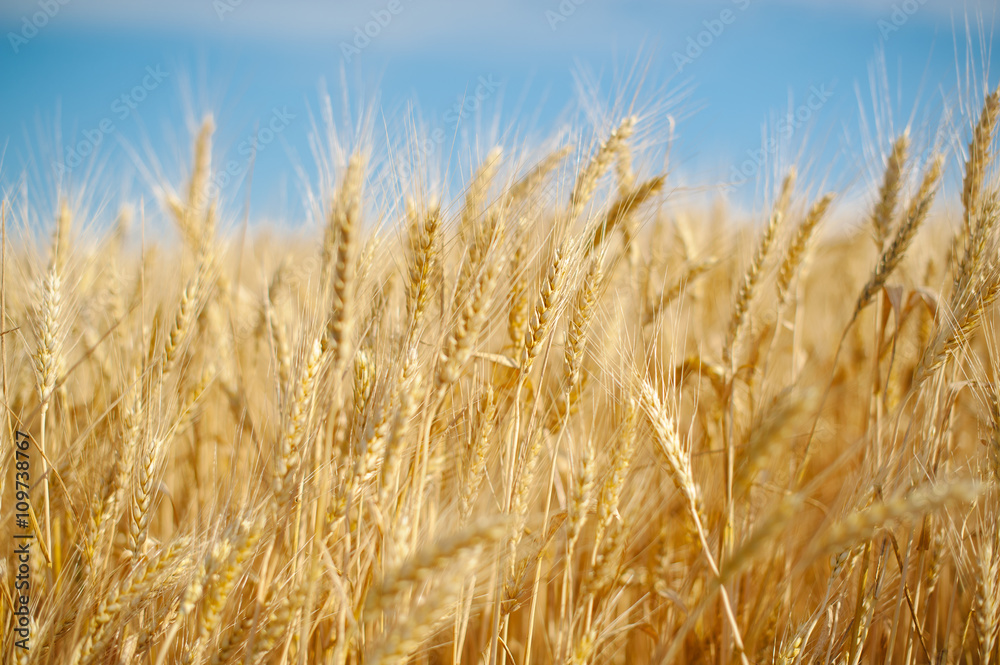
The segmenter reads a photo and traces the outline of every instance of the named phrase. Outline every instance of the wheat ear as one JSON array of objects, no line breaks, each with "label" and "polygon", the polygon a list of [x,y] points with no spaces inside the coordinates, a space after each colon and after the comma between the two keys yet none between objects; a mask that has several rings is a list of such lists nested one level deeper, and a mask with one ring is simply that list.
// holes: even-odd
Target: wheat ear
[{"label": "wheat ear", "polygon": [[[696,527],[706,560],[712,573],[717,580],[721,580],[721,575],[705,536],[700,517],[698,490],[692,475],[689,455],[682,447],[674,424],[655,389],[646,381],[642,381],[639,386],[640,392],[640,401],[651,422],[657,448],[667,463],[668,476],[678,490],[685,498],[686,507]],[[745,665],[749,665],[738,624],[725,587],[720,581],[719,588],[727,620],[732,631],[733,641]]]},{"label": "wheat ear", "polygon": [[520,362],[520,370],[523,376],[528,374],[536,357],[542,348],[542,344],[556,314],[555,308],[557,299],[561,292],[566,271],[567,259],[563,257],[564,250],[557,247],[550,264],[531,318],[529,322],[524,345],[521,351]]},{"label": "wheat ear", "polygon": [[338,374],[347,357],[353,323],[354,292],[356,268],[354,254],[355,236],[361,221],[361,201],[364,176],[364,158],[356,152],[350,159],[338,199],[331,214],[331,226],[334,230],[337,240],[332,269],[333,273],[332,304],[325,335],[321,341],[323,352],[330,352],[334,369]]},{"label": "wheat ear", "polygon": [[573,219],[581,212],[593,195],[600,179],[604,174],[619,151],[619,147],[631,137],[637,120],[636,116],[629,116],[622,121],[611,133],[607,140],[601,144],[587,165],[579,172],[570,197],[568,216]]},{"label": "wheat ear", "polygon": [[892,232],[892,224],[903,183],[909,145],[909,134],[904,132],[894,143],[887,162],[883,182],[880,188],[878,201],[872,213],[871,220],[877,246],[879,253],[883,250],[885,242]]},{"label": "wheat ear", "polygon": [[50,440],[47,436],[47,418],[58,376],[63,372],[63,338],[64,332],[63,281],[71,216],[67,202],[61,200],[49,265],[42,280],[41,289],[41,305],[38,317],[38,347],[34,357],[40,404],[40,448],[42,455],[42,472],[44,480],[42,486],[46,542],[52,543],[49,477],[49,460],[54,457]]},{"label": "wheat ear", "polygon": [[478,220],[483,211],[488,192],[499,169],[503,152],[501,147],[497,146],[491,149],[477,171],[471,179],[467,188],[464,206],[460,216],[460,236],[464,239],[473,239],[478,237]]},{"label": "wheat ear", "polygon": [[598,248],[615,228],[625,225],[632,214],[646,201],[654,196],[662,190],[666,177],[661,175],[648,180],[624,193],[613,203],[600,226],[594,233],[590,249],[592,251]]},{"label": "wheat ear", "polygon": [[531,195],[551,172],[567,157],[572,150],[572,146],[567,145],[549,154],[540,162],[507,190],[506,197],[508,205],[515,205]]},{"label": "wheat ear", "polygon": [[987,95],[969,145],[962,191],[962,201],[966,215],[966,224],[970,224],[979,204],[987,169],[992,161],[991,146],[1000,110],[1000,89]]},{"label": "wheat ear", "polygon": [[421,222],[410,229],[410,257],[409,277],[406,294],[407,316],[411,330],[417,330],[422,320],[434,285],[431,281],[439,259],[438,254],[437,237],[441,219],[440,209],[436,207],[425,214]]},{"label": "wheat ear", "polygon": [[913,240],[919,228],[928,215],[943,171],[944,160],[942,155],[937,155],[924,175],[921,185],[908,210],[906,216],[889,246],[882,253],[872,275],[859,296],[851,320],[852,324],[860,313],[867,307],[900,263]]},{"label": "wheat ear", "polygon": [[569,322],[567,333],[567,341],[564,354],[564,389],[558,400],[553,429],[554,433],[561,427],[566,417],[570,415],[581,396],[582,383],[581,376],[585,345],[590,324],[595,312],[595,308],[603,275],[600,258],[591,259],[588,270],[574,300],[572,317]]},{"label": "wheat ear", "polygon": [[787,211],[796,177],[796,169],[790,169],[783,182],[782,188],[771,215],[757,246],[750,264],[745,272],[734,302],[723,353],[725,364],[730,365],[737,345],[765,262],[769,254],[781,222]]},{"label": "wheat ear", "polygon": [[304,430],[310,413],[316,389],[316,384],[324,358],[322,343],[317,339],[313,343],[307,356],[302,359],[295,384],[295,392],[291,395],[284,427],[280,436],[274,471],[273,488],[275,498],[282,501],[290,487],[290,477],[300,463],[300,450],[305,434]]},{"label": "wheat ear", "polygon": [[818,540],[814,549],[816,554],[837,552],[871,538],[877,529],[890,527],[905,519],[934,512],[954,503],[966,503],[972,501],[982,493],[984,488],[964,483],[941,483],[934,485],[925,485],[916,489],[905,495],[878,502],[867,508],[850,514],[827,529],[823,537]]},{"label": "wheat ear", "polygon": [[798,269],[805,257],[807,246],[820,222],[824,217],[834,197],[833,193],[828,193],[814,203],[797,229],[789,245],[778,273],[777,290],[779,304],[784,304],[787,300],[791,284]]}]

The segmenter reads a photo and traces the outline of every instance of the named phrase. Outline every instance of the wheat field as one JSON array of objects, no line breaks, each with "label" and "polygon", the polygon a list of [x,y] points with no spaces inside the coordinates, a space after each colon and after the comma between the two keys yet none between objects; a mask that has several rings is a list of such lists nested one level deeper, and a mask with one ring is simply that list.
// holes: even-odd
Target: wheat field
[{"label": "wheat field", "polygon": [[773,184],[757,214],[740,216],[725,206],[675,206],[671,173],[651,168],[640,137],[651,119],[630,114],[538,153],[503,146],[489,150],[463,178],[461,197],[441,201],[430,186],[393,181],[372,141],[360,140],[331,156],[330,178],[314,185],[304,231],[244,228],[210,196],[214,120],[207,116],[193,139],[187,174],[160,187],[157,201],[124,206],[111,225],[94,224],[82,193],[62,189],[50,204],[15,190],[3,202],[2,346],[4,418],[0,488],[3,662],[32,664],[303,663],[991,663],[1000,659],[1000,368],[995,301],[1000,291],[1000,181],[993,161],[1000,92],[991,92],[957,126],[955,141],[941,143],[916,126],[880,141],[863,213],[789,168]]}]

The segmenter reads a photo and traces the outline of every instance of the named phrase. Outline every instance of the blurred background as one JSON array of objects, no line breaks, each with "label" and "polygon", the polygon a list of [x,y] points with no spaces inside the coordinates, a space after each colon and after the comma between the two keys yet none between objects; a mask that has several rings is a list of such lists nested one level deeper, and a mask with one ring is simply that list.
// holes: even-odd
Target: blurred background
[{"label": "blurred background", "polygon": [[384,154],[400,148],[387,138],[408,130],[420,144],[420,155],[453,175],[472,168],[469,155],[484,155],[493,144],[528,145],[565,127],[588,127],[599,134],[626,111],[638,111],[651,129],[645,140],[663,147],[676,186],[702,192],[707,183],[722,183],[725,197],[752,204],[787,163],[804,161],[814,179],[842,188],[865,176],[865,162],[904,126],[939,128],[942,110],[970,102],[978,112],[983,87],[997,57],[991,45],[997,10],[996,0],[751,0],[687,1],[515,0],[489,3],[448,0],[287,1],[241,0],[5,0],[0,7],[0,150],[0,183],[6,188],[80,187],[97,182],[110,194],[142,195],[160,174],[177,180],[190,160],[191,138],[204,112],[216,120],[216,185],[222,200],[241,206],[249,199],[253,219],[294,219],[302,210],[300,180],[315,177],[317,166],[310,140],[329,112],[348,143],[362,130],[370,131]]}]

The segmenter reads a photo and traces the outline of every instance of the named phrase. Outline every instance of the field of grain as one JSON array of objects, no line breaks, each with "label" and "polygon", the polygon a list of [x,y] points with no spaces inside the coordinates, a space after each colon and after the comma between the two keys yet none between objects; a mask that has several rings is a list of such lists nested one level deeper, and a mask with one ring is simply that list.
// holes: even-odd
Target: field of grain
[{"label": "field of grain", "polygon": [[1000,291],[1000,184],[993,158],[1000,92],[992,92],[944,143],[915,127],[883,139],[863,214],[789,168],[775,183],[758,215],[734,215],[724,206],[676,206],[670,173],[652,171],[638,138],[649,118],[625,115],[533,158],[508,146],[489,150],[463,179],[462,196],[442,202],[419,178],[393,182],[373,144],[363,140],[331,158],[330,182],[313,183],[312,218],[295,233],[242,226],[210,197],[214,121],[208,116],[194,138],[186,177],[163,185],[158,201],[124,207],[108,229],[95,224],[81,191],[63,190],[49,203],[15,190],[3,202],[2,381],[4,412],[0,498],[3,662],[32,664],[311,663],[990,663],[1000,659],[1000,359],[995,301]]}]

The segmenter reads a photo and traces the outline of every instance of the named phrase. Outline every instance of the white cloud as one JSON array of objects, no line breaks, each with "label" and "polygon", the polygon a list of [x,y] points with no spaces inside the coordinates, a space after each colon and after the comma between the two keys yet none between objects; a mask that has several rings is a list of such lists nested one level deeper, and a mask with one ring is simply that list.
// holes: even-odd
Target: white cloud
[{"label": "white cloud", "polygon": [[[390,0],[288,0],[283,2],[258,0],[66,0],[59,10],[59,20],[92,25],[217,30],[221,27],[289,35],[310,35],[348,31],[372,18],[370,12],[385,9]],[[669,0],[662,2],[647,0],[616,1],[606,0],[510,0],[490,3],[461,0],[400,0],[406,21],[432,33],[464,29],[475,35],[503,35],[506,30],[517,34],[552,33],[544,15],[547,10],[558,12],[560,5],[576,7],[568,21],[608,27],[620,25],[641,26],[641,22],[627,17],[638,15],[665,17],[674,12],[711,14],[731,1],[698,2],[691,0]],[[813,7],[836,13],[879,14],[889,12],[897,5],[911,4],[936,15],[984,12],[991,18],[999,0],[749,0],[758,6]],[[6,22],[17,21],[39,9],[38,0],[0,3],[0,18]],[[650,28],[666,27],[645,23]]]},{"label": "white cloud", "polygon": [[[373,19],[373,12],[383,15],[391,0],[366,0],[362,2],[307,0],[289,0],[285,2],[265,2],[260,0],[89,0],[69,0],[59,9],[58,23],[87,26],[118,27],[140,29],[167,29],[270,36],[277,38],[342,38]],[[457,0],[397,0],[402,10],[392,21],[392,30],[385,30],[386,41],[431,40],[438,38],[504,40],[513,35],[555,39],[581,31],[551,31],[545,17],[545,9],[558,9],[558,0],[539,2],[511,0],[501,3],[474,3]],[[602,24],[627,25],[633,22],[614,16],[618,6],[595,0],[590,0],[578,7],[570,20],[593,28]],[[37,1],[0,4],[0,20],[15,24],[38,10]]]},{"label": "white cloud", "polygon": [[[710,16],[738,0],[714,0],[710,2],[690,0],[507,0],[487,3],[464,0],[288,0],[283,2],[260,0],[66,0],[50,23],[85,28],[120,28],[130,30],[164,30],[258,39],[327,41],[336,46],[373,20],[372,12],[385,12],[390,2],[399,2],[402,11],[378,33],[379,50],[471,48],[541,52],[558,48],[586,49],[615,39],[620,43],[651,37],[662,40],[677,36],[686,24],[697,23],[702,16]],[[992,24],[999,0],[739,0],[761,8],[806,8],[867,21],[890,16],[895,7],[911,8],[917,20],[950,24],[949,16],[954,16],[960,26],[965,13],[984,16],[986,24]],[[0,3],[0,20],[10,27],[39,10],[39,0],[25,0],[15,3]],[[572,11],[552,29],[552,14],[564,15]]]}]

